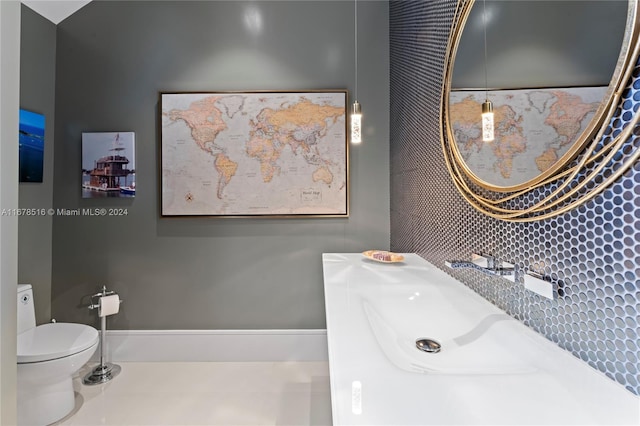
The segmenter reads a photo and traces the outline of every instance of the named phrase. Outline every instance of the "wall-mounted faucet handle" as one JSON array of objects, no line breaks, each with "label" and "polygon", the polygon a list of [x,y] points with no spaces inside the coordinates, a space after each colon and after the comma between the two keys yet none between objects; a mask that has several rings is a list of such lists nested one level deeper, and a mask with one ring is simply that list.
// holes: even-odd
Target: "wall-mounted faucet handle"
[{"label": "wall-mounted faucet handle", "polygon": [[523,276],[523,282],[525,288],[546,298],[553,300],[558,296],[557,287],[557,282],[541,273],[525,268],[525,273]]},{"label": "wall-mounted faucet handle", "polygon": [[495,259],[493,256],[482,254],[472,253],[471,257],[471,261],[480,267],[493,269],[495,266]]},{"label": "wall-mounted faucet handle", "polygon": [[544,280],[544,275],[540,273],[529,268],[524,268],[524,272],[528,275],[529,275],[537,279]]}]

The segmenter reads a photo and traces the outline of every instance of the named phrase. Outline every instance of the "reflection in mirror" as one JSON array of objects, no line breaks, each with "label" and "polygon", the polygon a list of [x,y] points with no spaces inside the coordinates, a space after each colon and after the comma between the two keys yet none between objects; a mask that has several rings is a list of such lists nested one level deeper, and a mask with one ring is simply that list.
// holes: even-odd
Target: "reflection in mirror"
[{"label": "reflection in mirror", "polygon": [[[544,175],[549,175],[569,161],[587,138],[597,131],[604,114],[603,98],[611,96],[611,83],[624,39],[629,5],[623,1],[560,1],[529,1],[480,0],[475,2],[467,18],[455,56],[449,101],[449,117],[456,150],[468,172],[477,184],[498,191],[519,190]],[[495,114],[495,140],[490,143],[482,142],[480,122],[481,105],[485,98],[485,91],[493,106]],[[486,19],[486,58],[484,39]]]}]

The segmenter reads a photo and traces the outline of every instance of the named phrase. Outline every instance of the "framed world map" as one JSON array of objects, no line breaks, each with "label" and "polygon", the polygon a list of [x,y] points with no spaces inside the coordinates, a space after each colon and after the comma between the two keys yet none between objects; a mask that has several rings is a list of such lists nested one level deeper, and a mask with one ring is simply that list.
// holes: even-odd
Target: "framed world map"
[{"label": "framed world map", "polygon": [[159,102],[161,122],[161,216],[195,216],[254,217],[275,216],[348,217],[348,154],[346,109],[347,101],[347,90],[287,92],[231,92],[161,93]]}]

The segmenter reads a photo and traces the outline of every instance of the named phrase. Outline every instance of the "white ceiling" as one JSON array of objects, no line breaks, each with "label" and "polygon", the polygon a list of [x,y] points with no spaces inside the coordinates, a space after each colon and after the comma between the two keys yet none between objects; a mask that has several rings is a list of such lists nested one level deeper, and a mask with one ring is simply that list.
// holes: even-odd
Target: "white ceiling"
[{"label": "white ceiling", "polygon": [[23,5],[24,4],[39,14],[48,19],[56,25],[90,2],[92,0],[22,0]]}]

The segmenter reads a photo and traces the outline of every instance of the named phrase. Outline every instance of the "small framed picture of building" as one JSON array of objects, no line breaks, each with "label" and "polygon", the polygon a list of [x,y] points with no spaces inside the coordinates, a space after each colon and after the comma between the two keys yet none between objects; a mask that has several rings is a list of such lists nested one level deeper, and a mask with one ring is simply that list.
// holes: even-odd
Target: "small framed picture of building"
[{"label": "small framed picture of building", "polygon": [[135,153],[135,132],[92,132],[82,134],[82,198],[120,197],[135,197],[136,188]]}]

